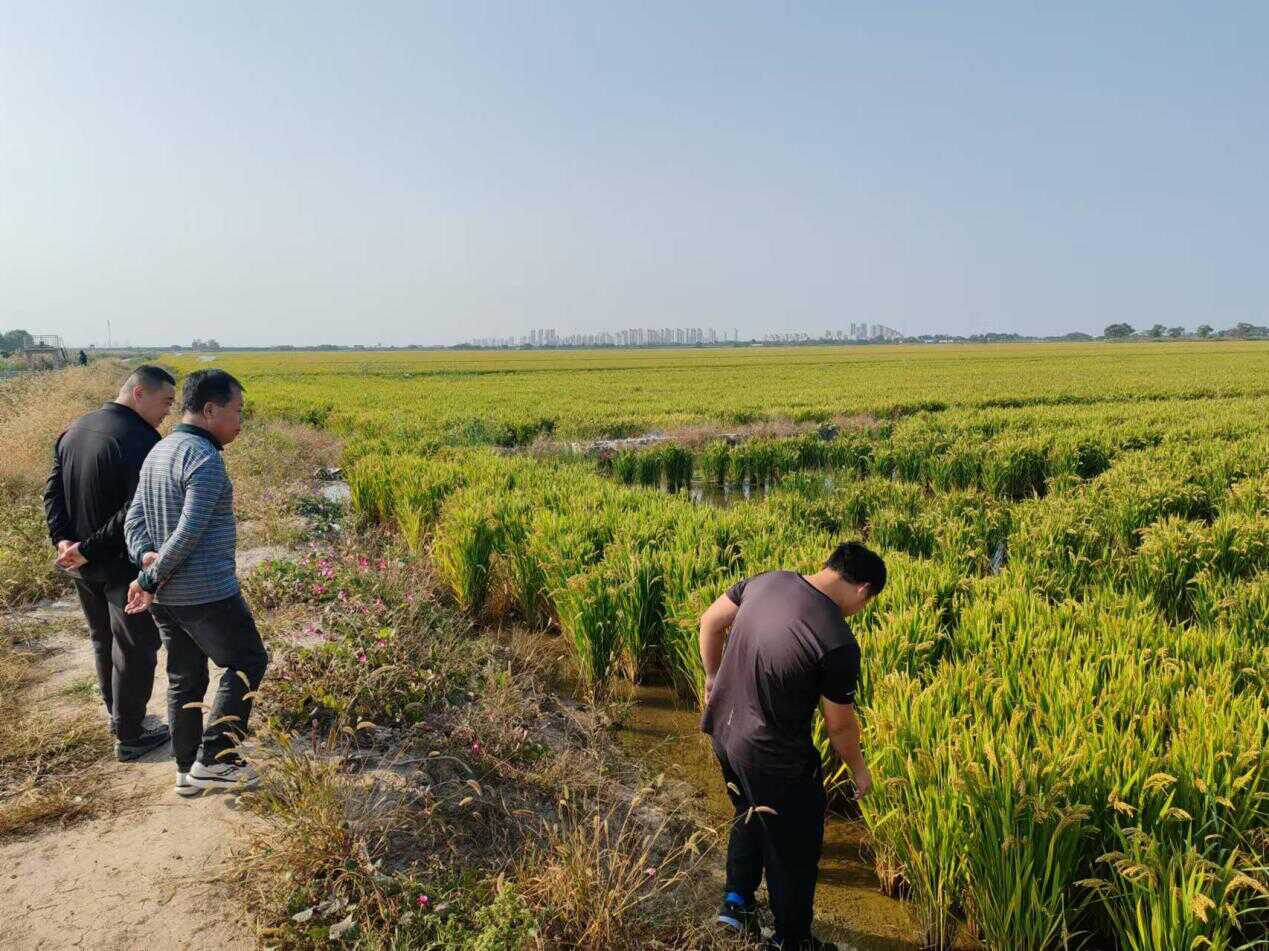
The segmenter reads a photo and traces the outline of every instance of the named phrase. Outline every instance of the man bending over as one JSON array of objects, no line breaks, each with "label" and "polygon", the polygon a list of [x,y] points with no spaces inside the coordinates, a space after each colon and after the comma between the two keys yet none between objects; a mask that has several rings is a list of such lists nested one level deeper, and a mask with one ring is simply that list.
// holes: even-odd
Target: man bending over
[{"label": "man bending over", "polygon": [[821,571],[807,576],[787,571],[770,572],[739,582],[713,603],[700,619],[700,651],[706,675],[702,730],[710,735],[736,814],[729,838],[724,902],[717,921],[722,925],[752,934],[757,932],[754,896],[764,872],[776,931],[767,948],[785,951],[834,947],[812,936],[813,902],[823,838],[826,803],[820,757],[812,741],[814,711],[821,703],[832,746],[851,770],[858,798],[869,792],[872,780],[860,748],[860,728],[853,709],[861,651],[845,618],[858,612],[886,586],[886,568],[880,557],[859,543],[839,544]]}]

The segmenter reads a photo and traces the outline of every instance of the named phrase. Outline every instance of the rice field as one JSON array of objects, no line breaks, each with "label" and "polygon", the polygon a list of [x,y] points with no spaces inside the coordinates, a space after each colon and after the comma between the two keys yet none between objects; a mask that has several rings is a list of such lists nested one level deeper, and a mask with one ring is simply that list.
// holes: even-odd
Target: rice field
[{"label": "rice field", "polygon": [[[690,699],[702,687],[695,627],[700,611],[735,579],[774,568],[816,569],[837,539],[863,537],[886,555],[892,583],[854,624],[865,656],[859,703],[876,787],[863,806],[879,880],[906,903],[929,947],[945,947],[968,925],[987,948],[1239,949],[1269,946],[1269,354],[1265,344],[1193,344],[595,352],[591,353],[227,354],[217,362],[244,379],[253,412],[319,423],[349,436],[346,460],[355,508],[366,521],[394,529],[419,557],[428,557],[456,603],[471,614],[558,630],[573,649],[580,679],[597,699],[620,681],[667,677]],[[595,455],[568,447],[570,440],[662,432],[667,441]],[[706,486],[744,499],[724,507],[697,502]],[[830,786],[847,780],[823,743]]]}]

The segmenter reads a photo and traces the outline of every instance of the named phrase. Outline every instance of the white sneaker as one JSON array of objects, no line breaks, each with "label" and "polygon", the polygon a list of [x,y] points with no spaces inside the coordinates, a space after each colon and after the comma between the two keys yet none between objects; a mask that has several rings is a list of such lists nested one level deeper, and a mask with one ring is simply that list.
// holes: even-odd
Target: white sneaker
[{"label": "white sneaker", "polygon": [[175,787],[176,793],[184,797],[191,797],[196,795],[202,791],[198,787],[194,786],[190,780],[188,773],[178,771]]},{"label": "white sneaker", "polygon": [[191,785],[199,789],[243,790],[254,788],[258,783],[258,775],[247,763],[222,763],[210,766],[195,762],[188,775],[188,780]]}]

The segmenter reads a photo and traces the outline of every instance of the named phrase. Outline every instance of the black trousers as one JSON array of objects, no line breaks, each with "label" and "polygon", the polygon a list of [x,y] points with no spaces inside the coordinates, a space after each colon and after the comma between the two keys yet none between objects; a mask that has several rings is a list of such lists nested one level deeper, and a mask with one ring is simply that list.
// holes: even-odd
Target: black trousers
[{"label": "black trousers", "polygon": [[[722,750],[715,749],[735,812],[728,845],[726,891],[738,893],[750,902],[765,872],[776,937],[787,948],[795,948],[811,937],[814,896],[823,841],[826,799],[820,771],[801,779],[778,776],[747,766],[733,767]],[[767,807],[775,812],[751,811],[751,807]]]},{"label": "black trousers", "polygon": [[99,689],[120,741],[130,742],[139,736],[152,690],[160,637],[153,618],[147,613],[129,615],[125,611],[129,581],[99,582],[75,579],[74,584],[89,628]]},{"label": "black trousers", "polygon": [[[246,695],[259,687],[269,659],[250,611],[241,594],[230,598],[201,605],[181,606],[154,604],[151,609],[167,650],[168,706],[173,748],[178,770],[187,773],[197,758],[207,766],[237,759],[231,750],[246,733],[253,700]],[[186,705],[203,703],[209,683],[208,659],[224,669],[205,727],[201,707]]]}]

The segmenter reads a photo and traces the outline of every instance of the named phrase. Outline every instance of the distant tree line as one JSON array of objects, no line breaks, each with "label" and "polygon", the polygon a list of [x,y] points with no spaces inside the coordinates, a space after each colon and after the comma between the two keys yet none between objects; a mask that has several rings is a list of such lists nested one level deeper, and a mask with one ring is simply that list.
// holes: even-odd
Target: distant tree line
[{"label": "distant tree line", "polygon": [[[1179,326],[1167,327],[1156,322],[1149,330],[1138,332],[1128,323],[1121,322],[1108,325],[1104,331],[1104,338],[1110,340],[1140,339],[1145,338],[1158,340],[1163,338],[1180,339],[1188,336],[1186,328]],[[1197,327],[1192,336],[1201,339],[1219,338],[1224,339],[1269,339],[1269,327],[1259,326],[1246,322],[1240,322],[1231,328],[1218,332],[1209,324],[1203,324]]]}]

